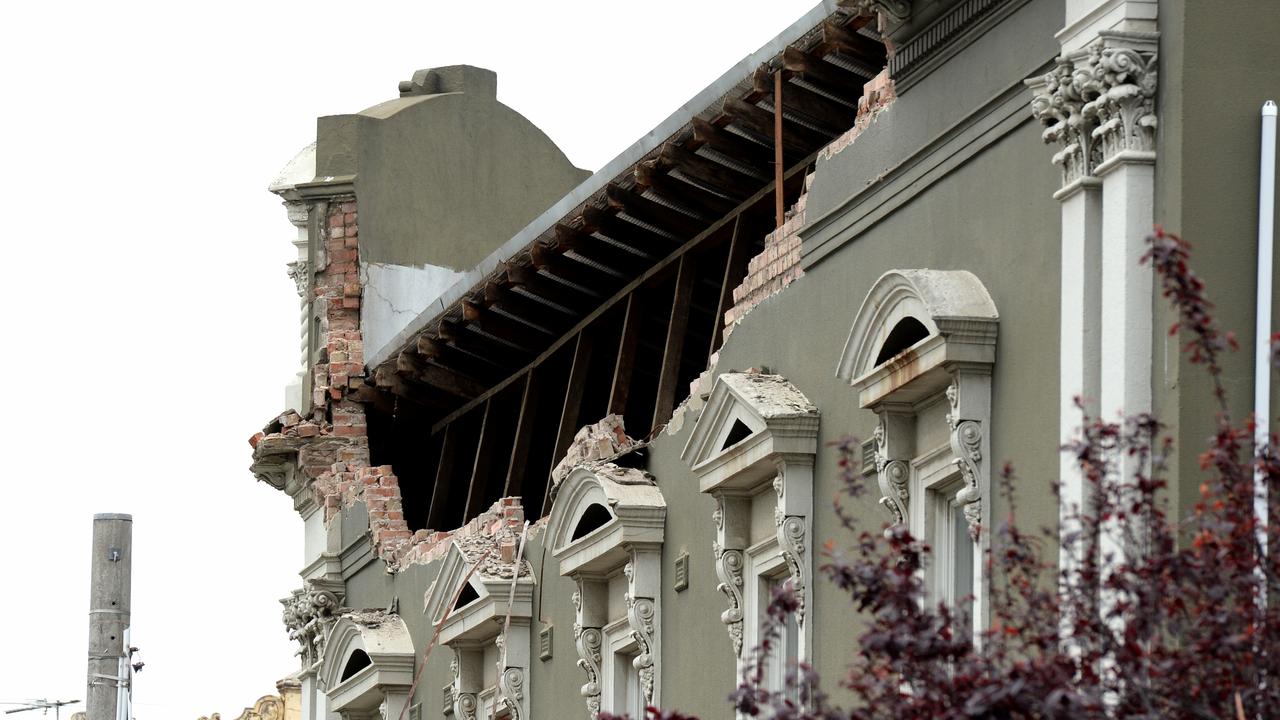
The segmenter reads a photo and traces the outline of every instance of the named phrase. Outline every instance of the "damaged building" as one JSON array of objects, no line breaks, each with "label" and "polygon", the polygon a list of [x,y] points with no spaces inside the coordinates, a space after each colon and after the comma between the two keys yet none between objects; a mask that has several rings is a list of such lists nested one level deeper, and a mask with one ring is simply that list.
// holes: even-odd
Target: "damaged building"
[{"label": "damaged building", "polygon": [[[845,540],[830,503],[841,485],[831,442],[849,434],[865,439],[859,469],[882,492],[850,506],[866,523],[903,522],[935,548],[926,584],[939,601],[974,596],[974,627],[986,624],[988,527],[1006,512],[992,479],[1007,458],[1039,489],[1061,475],[1067,502],[1084,491],[1057,447],[1078,423],[1074,395],[1101,412],[1156,410],[1176,437],[1175,504],[1197,498],[1196,449],[1208,431],[1210,395],[1161,332],[1171,322],[1138,258],[1156,220],[1214,249],[1196,258],[1229,327],[1251,327],[1254,263],[1258,106],[1279,91],[1274,12],[1263,1],[1238,3],[1266,21],[1250,24],[1184,0],[826,0],[734,67],[596,173],[578,170],[539,128],[497,100],[495,74],[469,65],[417,71],[391,100],[354,114],[319,118],[316,137],[272,184],[296,230],[300,363],[282,413],[251,438],[254,476],[291,496],[306,535],[300,588],[283,601],[286,630],[298,644],[301,718],[589,718],[601,711],[639,715],[652,703],[715,719],[733,714],[725,699],[759,638],[762,608],[778,585],[790,584],[802,600],[766,681],[780,688],[786,664],[803,660],[830,677],[845,671],[855,627],[846,597],[816,576],[823,542]],[[1057,523],[1059,503],[1049,492],[1027,492],[1018,510],[1029,525]],[[1247,352],[1228,360],[1228,372],[1248,382]]]}]

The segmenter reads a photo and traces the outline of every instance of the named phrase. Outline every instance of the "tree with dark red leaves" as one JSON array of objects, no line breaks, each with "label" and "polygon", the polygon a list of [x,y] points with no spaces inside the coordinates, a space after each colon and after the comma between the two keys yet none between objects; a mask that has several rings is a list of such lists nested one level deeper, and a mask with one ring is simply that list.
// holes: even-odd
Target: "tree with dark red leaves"
[{"label": "tree with dark red leaves", "polygon": [[[852,649],[852,662],[839,684],[854,696],[849,709],[832,705],[812,667],[793,667],[784,693],[764,689],[761,659],[772,652],[788,616],[797,610],[796,598],[785,588],[771,599],[763,637],[729,702],[742,715],[786,720],[992,718],[1280,718],[1280,502],[1272,502],[1264,525],[1254,517],[1255,474],[1271,498],[1280,498],[1280,462],[1275,439],[1256,444],[1254,422],[1235,423],[1229,413],[1221,377],[1223,354],[1235,348],[1234,337],[1218,329],[1202,282],[1189,267],[1189,246],[1180,238],[1157,228],[1145,255],[1179,317],[1170,332],[1187,338],[1183,351],[1212,378],[1217,430],[1201,459],[1200,498],[1188,516],[1176,521],[1167,516],[1165,462],[1172,448],[1156,418],[1144,413],[1114,424],[1085,416],[1077,439],[1062,450],[1073,455],[1086,489],[1086,507],[1064,509],[1063,531],[1025,532],[1016,524],[1013,469],[1006,465],[1000,479],[1010,514],[996,531],[987,561],[991,603],[991,625],[972,639],[965,607],[929,606],[921,570],[930,549],[899,525],[872,533],[837,501],[834,511],[856,541],[844,549],[827,546],[820,572],[845,592],[866,622]],[[858,470],[859,445],[852,438],[836,445],[845,494],[855,498],[868,491]],[[650,720],[694,720],[688,716],[648,708]],[[1139,469],[1126,478],[1119,471],[1122,456]],[[1069,561],[1058,564],[1053,549]]]}]

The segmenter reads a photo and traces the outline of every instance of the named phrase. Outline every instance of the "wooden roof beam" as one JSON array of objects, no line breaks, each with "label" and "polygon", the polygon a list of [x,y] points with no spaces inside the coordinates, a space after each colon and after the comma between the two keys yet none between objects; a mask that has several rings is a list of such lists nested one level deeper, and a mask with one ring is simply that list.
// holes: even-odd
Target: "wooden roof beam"
[{"label": "wooden roof beam", "polygon": [[464,352],[485,360],[500,367],[506,368],[519,367],[534,352],[495,337],[489,337],[478,332],[468,330],[466,325],[445,319],[438,323],[437,334],[451,345]]},{"label": "wooden roof beam", "polygon": [[435,412],[447,411],[459,405],[459,399],[437,388],[405,378],[388,365],[384,365],[377,368],[374,373],[375,385],[379,388]]},{"label": "wooden roof beam", "polygon": [[684,174],[721,192],[727,196],[741,200],[752,195],[766,180],[747,175],[735,169],[694,153],[677,144],[667,143],[662,148],[659,155],[660,162],[672,168],[678,169]]},{"label": "wooden roof beam", "polygon": [[772,144],[765,145],[732,132],[700,118],[695,117],[692,122],[693,128],[693,142],[696,147],[707,146],[746,165],[759,169],[763,173],[771,172],[774,161],[773,156]]},{"label": "wooden roof beam", "polygon": [[[834,132],[839,133],[853,126],[857,112],[855,108],[837,102],[794,84],[783,82],[782,99],[784,108],[805,116]],[[774,90],[774,73],[761,68],[753,76],[753,84],[757,93],[762,97],[772,98]]]},{"label": "wooden roof beam", "polygon": [[[764,138],[772,138],[774,132],[773,121],[773,112],[739,99],[727,98],[724,102],[722,110],[730,122],[755,135]],[[784,118],[783,149],[786,154],[805,157],[829,142],[834,136],[799,125]]]},{"label": "wooden roof beam", "polygon": [[512,264],[506,267],[505,274],[513,288],[521,289],[533,301],[548,305],[553,305],[570,311],[579,317],[595,306],[597,296],[587,290],[563,284],[539,273],[537,268],[532,265]]},{"label": "wooden roof beam", "polygon": [[510,288],[495,282],[489,282],[484,289],[484,301],[490,308],[494,306],[528,324],[536,326],[556,335],[577,319],[578,315],[558,307],[539,302]]},{"label": "wooden roof beam", "polygon": [[536,243],[530,254],[533,266],[539,270],[544,271],[551,277],[580,288],[596,297],[601,297],[603,287],[613,284],[614,277],[597,268],[565,257],[543,243]]},{"label": "wooden roof beam", "polygon": [[646,188],[672,202],[709,217],[719,218],[733,210],[735,206],[734,201],[682,180],[669,176],[666,168],[660,166],[655,158],[638,164],[634,174],[636,182],[639,186]]},{"label": "wooden roof beam", "polygon": [[471,325],[489,335],[499,337],[506,342],[531,351],[538,351],[555,338],[543,329],[527,325],[515,319],[502,315],[465,298],[462,302],[464,319]]},{"label": "wooden roof beam", "polygon": [[709,222],[685,213],[644,196],[634,190],[627,189],[616,183],[610,183],[606,189],[607,202],[612,208],[622,211],[639,220],[662,229],[684,239],[695,235],[708,226]]},{"label": "wooden roof beam", "polygon": [[823,22],[821,48],[826,51],[836,51],[852,57],[873,67],[884,67],[887,62],[887,51],[883,43],[864,36],[855,31],[828,20]]},{"label": "wooden roof beam", "polygon": [[836,95],[854,101],[862,95],[864,84],[872,77],[863,77],[808,53],[803,52],[795,48],[787,47],[783,54],[783,68],[810,83]]},{"label": "wooden roof beam", "polygon": [[584,208],[582,216],[583,228],[585,233],[597,232],[618,242],[633,248],[647,256],[665,255],[667,251],[681,241],[651,231],[641,226],[618,217],[612,209],[607,210],[589,205]]},{"label": "wooden roof beam", "polygon": [[441,366],[431,364],[414,350],[403,350],[396,357],[396,371],[407,379],[423,384],[438,388],[450,394],[465,400],[470,400],[480,395],[488,389],[488,384],[473,379]]},{"label": "wooden roof beam", "polygon": [[634,274],[634,269],[639,263],[647,267],[662,253],[649,249],[637,248],[631,245],[624,246],[595,237],[584,230],[580,230],[563,225],[556,226],[557,243],[563,249],[608,268],[619,277],[629,277]]}]

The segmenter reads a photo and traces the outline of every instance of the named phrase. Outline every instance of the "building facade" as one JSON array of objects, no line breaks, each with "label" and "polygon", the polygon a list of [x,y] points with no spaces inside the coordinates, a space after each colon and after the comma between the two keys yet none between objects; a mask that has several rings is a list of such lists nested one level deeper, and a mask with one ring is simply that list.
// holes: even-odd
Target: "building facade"
[{"label": "building facade", "polygon": [[[1197,456],[1212,417],[1207,381],[1187,366],[1141,252],[1155,222],[1189,237],[1224,324],[1246,335],[1253,324],[1259,107],[1280,92],[1277,10],[1261,0],[1223,4],[1158,0],[828,0],[785,29],[595,174],[576,169],[543,133],[496,99],[493,73],[464,66],[421,71],[399,86],[400,97],[356,114],[319,119],[317,137],[272,184],[297,230],[301,363],[283,412],[252,438],[254,476],[291,495],[306,536],[300,588],[283,601],[285,626],[300,648],[301,718],[570,718],[663,705],[713,719],[733,714],[725,700],[758,639],[763,603],[780,584],[790,584],[803,602],[779,652],[830,677],[844,672],[857,627],[845,598],[815,574],[820,547],[845,539],[829,503],[840,487],[831,443],[848,434],[865,439],[860,469],[881,491],[851,508],[867,523],[902,522],[935,547],[926,585],[938,600],[974,596],[974,626],[987,622],[985,556],[1004,501],[993,489],[993,468],[1012,460],[1028,488],[1018,509],[1024,525],[1056,525],[1059,501],[1043,489],[1061,476],[1066,503],[1084,491],[1057,448],[1079,422],[1076,395],[1096,414],[1154,410],[1175,436],[1173,502],[1181,507],[1198,496]],[[1251,386],[1250,343],[1227,361],[1226,383],[1242,408]],[[785,663],[773,663],[768,682],[780,685]]]}]

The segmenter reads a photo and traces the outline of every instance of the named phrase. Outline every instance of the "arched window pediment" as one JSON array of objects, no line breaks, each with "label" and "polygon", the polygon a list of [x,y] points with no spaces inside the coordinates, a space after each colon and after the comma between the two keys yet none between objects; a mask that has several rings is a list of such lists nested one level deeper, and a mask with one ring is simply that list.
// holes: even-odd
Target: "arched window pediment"
[{"label": "arched window pediment", "polygon": [[396,701],[406,697],[413,678],[415,651],[407,626],[398,614],[380,611],[346,613],[337,620],[325,643],[325,655],[318,673],[329,700],[330,708],[339,713],[357,713],[373,710],[392,699]]},{"label": "arched window pediment", "polygon": [[[562,574],[597,571],[614,567],[624,561],[630,547],[639,544],[658,544],[662,542],[666,508],[665,500],[652,477],[645,472],[608,463],[588,463],[573,469],[561,485],[554,501],[547,527],[548,544],[553,554],[560,562]],[[601,515],[602,510],[610,514],[607,519]]]},{"label": "arched window pediment", "polygon": [[[993,364],[999,316],[986,288],[971,272],[959,270],[904,269],[887,271],[873,285],[856,314],[836,374],[857,387],[861,407],[872,407],[891,398],[895,402],[913,402],[944,389],[950,383],[949,367],[964,363]],[[897,352],[882,353],[902,340],[904,324],[918,323],[925,335]],[[911,337],[919,337],[918,328]]]},{"label": "arched window pediment", "polygon": [[[908,269],[887,271],[872,286],[854,318],[836,374],[854,387],[861,407],[875,411],[879,421],[874,433],[876,475],[883,504],[894,523],[904,525],[934,548],[937,567],[964,570],[945,582],[945,572],[934,577],[930,591],[939,597],[974,595],[974,618],[980,628],[987,609],[987,579],[982,566],[982,551],[989,546],[990,504],[990,452],[992,379],[999,319],[993,300],[979,279],[965,270]],[[941,446],[926,446],[937,442],[938,430],[945,430],[948,442]],[[955,532],[967,524],[969,540]]]}]

